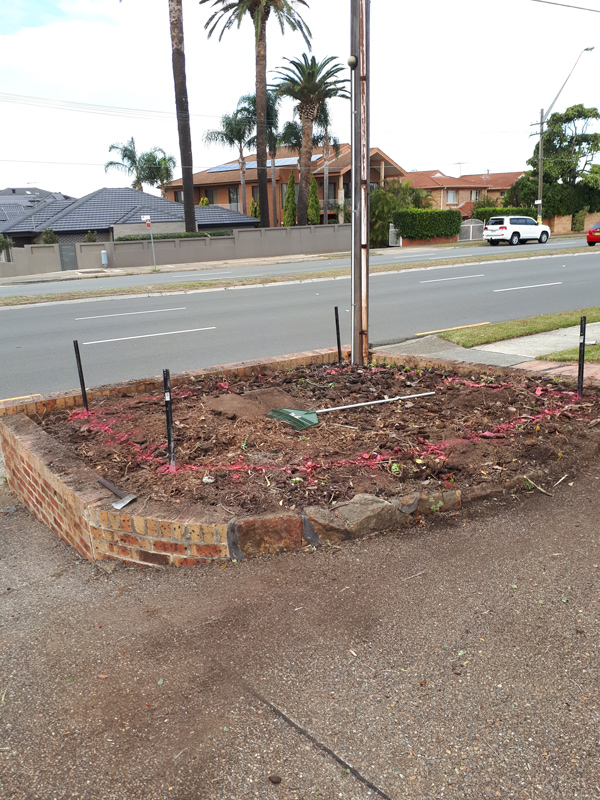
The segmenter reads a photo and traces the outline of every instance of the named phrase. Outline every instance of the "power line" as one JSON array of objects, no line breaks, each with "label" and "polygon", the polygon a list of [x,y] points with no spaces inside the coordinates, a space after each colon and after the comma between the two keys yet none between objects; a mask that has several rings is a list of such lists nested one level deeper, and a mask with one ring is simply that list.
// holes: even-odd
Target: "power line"
[{"label": "power line", "polygon": [[532,0],[533,2],[537,2],[545,4],[549,4],[566,8],[580,10],[588,11],[594,13],[600,13],[600,10],[577,6],[563,3],[555,2],[552,0]]}]

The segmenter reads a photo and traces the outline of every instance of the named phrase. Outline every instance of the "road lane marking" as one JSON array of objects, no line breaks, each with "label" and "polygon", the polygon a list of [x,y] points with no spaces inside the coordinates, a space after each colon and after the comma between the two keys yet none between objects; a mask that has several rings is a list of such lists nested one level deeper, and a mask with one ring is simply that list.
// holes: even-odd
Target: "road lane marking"
[{"label": "road lane marking", "polygon": [[469,328],[488,325],[491,323],[489,322],[481,322],[467,325],[463,325],[449,328],[430,331],[426,332],[416,333],[413,335],[418,336],[432,335],[443,332],[447,332],[451,331],[458,330],[465,328]]},{"label": "road lane marking", "polygon": [[179,307],[177,308],[151,310],[139,312],[126,312],[122,313],[114,314],[91,316],[80,318],[75,318],[75,321],[104,318],[146,314],[155,313],[161,313],[171,311],[186,310],[186,307]]},{"label": "road lane marking", "polygon": [[466,279],[470,278],[474,278],[485,277],[485,274],[479,274],[475,275],[461,276],[439,279],[434,279],[422,281],[418,282],[421,284],[436,282],[450,281]]},{"label": "road lane marking", "polygon": [[556,282],[552,283],[542,284],[515,287],[493,290],[493,292],[502,292],[518,290],[526,289],[539,288],[549,286],[562,285],[563,282]]},{"label": "road lane marking", "polygon": [[169,332],[149,334],[127,337],[123,337],[111,339],[86,342],[83,342],[84,345],[89,345],[93,344],[106,343],[136,339],[147,338],[162,336],[188,333],[202,331],[215,330],[216,326],[202,328]]}]

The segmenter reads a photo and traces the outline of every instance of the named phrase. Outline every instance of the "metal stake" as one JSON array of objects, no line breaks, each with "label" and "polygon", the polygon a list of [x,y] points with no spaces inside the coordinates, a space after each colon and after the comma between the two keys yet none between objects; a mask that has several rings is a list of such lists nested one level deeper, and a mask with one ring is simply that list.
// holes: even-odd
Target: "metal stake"
[{"label": "metal stake", "polygon": [[337,340],[338,358],[338,362],[341,363],[342,361],[342,353],[340,333],[340,328],[338,308],[336,305],[335,310],[335,316],[336,334]]},{"label": "metal stake", "polygon": [[164,368],[163,373],[164,394],[166,418],[167,434],[169,471],[175,472],[174,437],[171,394],[170,371]]},{"label": "metal stake", "polygon": [[578,399],[583,398],[584,371],[585,357],[586,317],[582,316],[580,319],[579,352],[578,377]]},{"label": "metal stake", "polygon": [[88,406],[88,402],[81,360],[79,347],[78,340],[73,340],[73,342],[78,372],[83,404],[86,414],[89,411]]}]

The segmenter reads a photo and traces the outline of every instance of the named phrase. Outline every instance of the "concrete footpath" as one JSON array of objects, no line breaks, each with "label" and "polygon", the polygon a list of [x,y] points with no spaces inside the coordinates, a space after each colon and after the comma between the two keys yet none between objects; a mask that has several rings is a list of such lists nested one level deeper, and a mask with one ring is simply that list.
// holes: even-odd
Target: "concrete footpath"
[{"label": "concrete footpath", "polygon": [[[419,357],[444,359],[450,361],[465,362],[492,366],[517,367],[530,371],[540,372],[550,376],[578,377],[578,364],[574,362],[555,362],[536,359],[550,353],[579,347],[579,325],[557,330],[511,339],[467,349],[434,335],[429,335],[398,343],[377,347],[376,351],[393,354],[405,354]],[[600,384],[600,363],[585,363],[585,380],[589,382]],[[587,324],[586,340],[589,344],[600,341],[600,322]]]}]

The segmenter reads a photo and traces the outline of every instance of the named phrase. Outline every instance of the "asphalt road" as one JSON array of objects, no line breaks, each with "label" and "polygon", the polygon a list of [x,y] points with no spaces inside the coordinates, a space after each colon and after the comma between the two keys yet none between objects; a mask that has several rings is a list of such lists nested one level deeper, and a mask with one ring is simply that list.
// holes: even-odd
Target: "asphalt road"
[{"label": "asphalt road", "polygon": [[[161,374],[164,367],[178,371],[335,345],[334,306],[339,305],[343,342],[350,342],[350,280],[341,278],[295,283],[144,297],[130,297],[0,309],[0,399],[76,388],[78,384],[72,341],[76,338],[80,343],[87,387]],[[370,338],[372,342],[399,341],[424,333],[460,326],[600,305],[599,253],[593,251],[577,254],[482,264],[433,267],[372,276],[370,303]]]},{"label": "asphalt road", "polygon": [[[110,289],[132,286],[144,286],[226,278],[264,277],[336,270],[350,267],[350,258],[337,258],[291,263],[283,261],[269,264],[245,266],[241,263],[208,270],[204,270],[127,275],[107,278],[91,278],[75,280],[11,285],[0,286],[0,297],[46,293],[56,293],[86,289]],[[545,246],[533,241],[516,247],[501,245],[497,248],[492,248],[487,244],[465,248],[459,246],[447,247],[393,249],[383,255],[371,256],[371,264],[375,266],[393,263],[404,264],[427,260],[431,262],[464,256],[466,259],[481,256],[500,256],[504,250],[511,253],[547,253],[554,250],[573,249],[585,246],[585,237],[574,239],[551,239]]]}]

